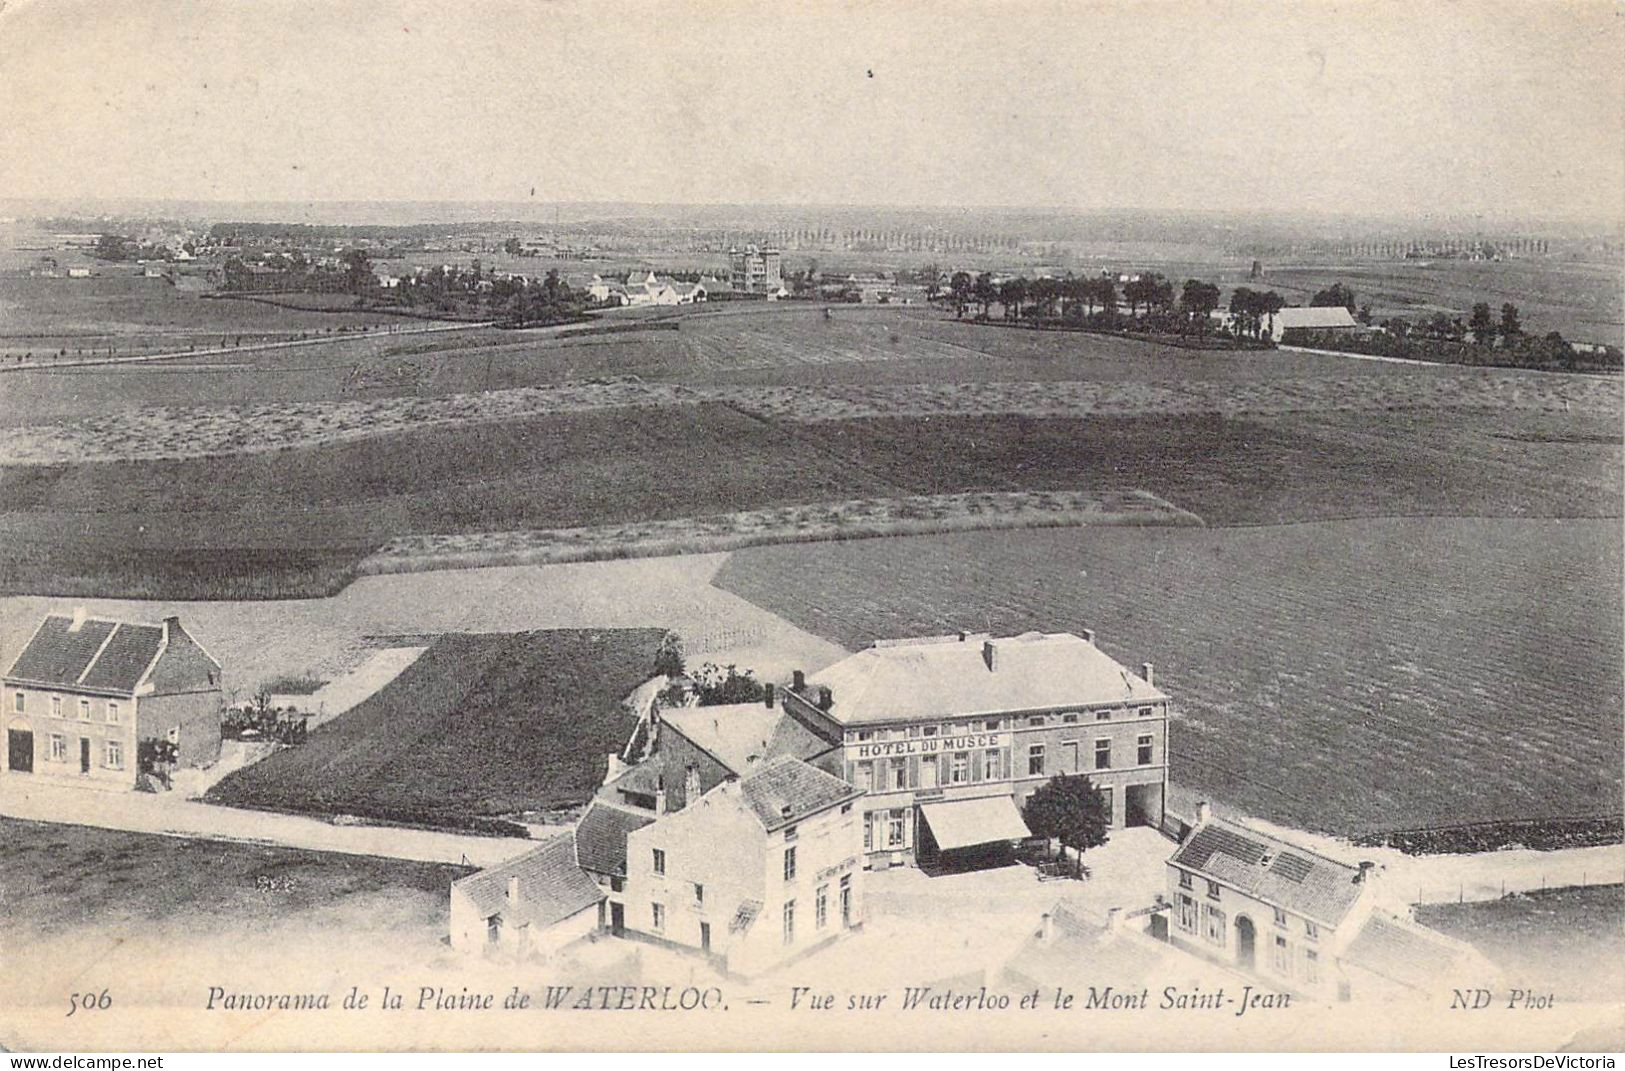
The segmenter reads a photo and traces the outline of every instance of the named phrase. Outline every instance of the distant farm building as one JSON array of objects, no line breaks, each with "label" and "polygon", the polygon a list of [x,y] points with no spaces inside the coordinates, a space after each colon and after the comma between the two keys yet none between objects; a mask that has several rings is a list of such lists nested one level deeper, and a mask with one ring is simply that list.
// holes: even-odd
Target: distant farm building
[{"label": "distant farm building", "polygon": [[577,863],[575,837],[565,833],[510,861],[452,882],[450,900],[450,942],[456,950],[500,952],[517,957],[551,953],[602,928],[603,891]]},{"label": "distant farm building", "polygon": [[1273,340],[1280,343],[1285,332],[1291,330],[1338,330],[1359,331],[1361,326],[1345,306],[1314,307],[1283,307],[1271,317],[1266,318],[1266,325],[1270,327]]}]

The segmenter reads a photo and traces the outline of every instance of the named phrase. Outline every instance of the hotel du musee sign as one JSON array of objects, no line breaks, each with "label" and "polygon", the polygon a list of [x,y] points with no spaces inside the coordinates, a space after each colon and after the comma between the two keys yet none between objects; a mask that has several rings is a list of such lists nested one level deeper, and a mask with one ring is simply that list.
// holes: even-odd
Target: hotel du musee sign
[{"label": "hotel du musee sign", "polygon": [[858,760],[958,752],[997,748],[1008,748],[1012,739],[1008,732],[985,732],[948,736],[919,737],[890,741],[874,741],[845,745],[846,757],[850,760]]}]

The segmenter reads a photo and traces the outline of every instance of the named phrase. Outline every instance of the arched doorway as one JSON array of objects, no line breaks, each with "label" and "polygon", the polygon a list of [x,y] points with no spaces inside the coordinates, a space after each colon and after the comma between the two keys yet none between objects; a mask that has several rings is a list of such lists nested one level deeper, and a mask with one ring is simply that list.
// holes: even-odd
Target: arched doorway
[{"label": "arched doorway", "polygon": [[1239,967],[1250,970],[1255,967],[1255,927],[1249,917],[1242,915],[1237,917],[1235,925],[1237,938],[1236,962]]}]

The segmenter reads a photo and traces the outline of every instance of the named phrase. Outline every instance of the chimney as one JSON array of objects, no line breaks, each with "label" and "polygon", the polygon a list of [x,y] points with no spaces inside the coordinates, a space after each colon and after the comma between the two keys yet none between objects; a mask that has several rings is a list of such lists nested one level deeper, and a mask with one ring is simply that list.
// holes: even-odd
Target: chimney
[{"label": "chimney", "polygon": [[1142,676],[1147,684],[1154,684],[1154,664],[1150,662],[1146,662],[1142,664]]},{"label": "chimney", "polygon": [[76,633],[80,631],[85,623],[87,618],[87,610],[85,606],[81,605],[75,607],[69,628],[69,633]]},{"label": "chimney", "polygon": [[1356,884],[1368,884],[1374,879],[1375,863],[1368,860],[1360,862],[1358,872],[1354,879]]},{"label": "chimney", "polygon": [[1123,920],[1122,909],[1114,906],[1108,909],[1106,915],[1106,929],[1108,933],[1114,933],[1121,930]]},{"label": "chimney", "polygon": [[983,642],[983,657],[989,671],[994,671],[996,668],[996,648],[993,640],[990,639]]},{"label": "chimney", "polygon": [[805,672],[799,669],[795,669],[792,675],[792,689],[798,693],[803,692],[806,686]]},{"label": "chimney", "polygon": [[1211,809],[1209,804],[1206,800],[1198,802],[1196,809],[1196,825],[1202,825],[1208,822],[1211,817]]},{"label": "chimney", "polygon": [[820,689],[818,704],[820,710],[827,712],[833,707],[833,694],[831,689],[826,685],[822,685]]},{"label": "chimney", "polygon": [[662,815],[667,813],[667,794],[663,787],[658,787],[654,793],[655,805],[654,809],[657,815]]},{"label": "chimney", "polygon": [[1053,924],[1053,918],[1051,912],[1045,912],[1041,915],[1039,933],[1040,939],[1044,942],[1048,942],[1052,940],[1054,935]]},{"label": "chimney", "polygon": [[508,879],[506,897],[507,901],[510,905],[517,906],[520,901],[520,880],[518,876],[512,876]]},{"label": "chimney", "polygon": [[962,630],[957,633],[959,643],[960,642],[965,642],[968,638],[968,634],[966,631]]},{"label": "chimney", "polygon": [[1093,629],[1085,628],[1081,630],[1081,635],[1084,641],[1092,645],[1095,641],[1095,632]]},{"label": "chimney", "polygon": [[790,804],[786,803],[781,806],[780,810],[781,818],[788,819],[793,815],[793,808]]},{"label": "chimney", "polygon": [[767,683],[764,687],[764,706],[769,709],[773,708],[775,704],[775,685],[771,683]]}]

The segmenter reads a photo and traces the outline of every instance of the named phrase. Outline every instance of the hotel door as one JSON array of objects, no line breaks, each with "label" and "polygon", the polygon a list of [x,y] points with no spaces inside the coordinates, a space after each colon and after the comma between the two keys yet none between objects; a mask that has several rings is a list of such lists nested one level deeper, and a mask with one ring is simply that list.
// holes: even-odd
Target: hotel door
[{"label": "hotel door", "polygon": [[8,731],[8,769],[14,772],[33,772],[34,744],[32,731],[12,729]]},{"label": "hotel door", "polygon": [[91,742],[89,738],[80,737],[80,766],[82,774],[89,774],[91,766]]}]

